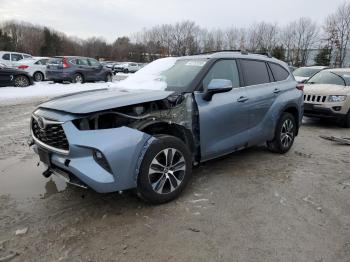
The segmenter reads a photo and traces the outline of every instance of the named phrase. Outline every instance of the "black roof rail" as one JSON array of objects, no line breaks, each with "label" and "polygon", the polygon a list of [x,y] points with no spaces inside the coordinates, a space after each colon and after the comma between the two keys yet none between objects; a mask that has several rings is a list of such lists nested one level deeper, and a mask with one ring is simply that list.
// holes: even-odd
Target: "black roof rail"
[{"label": "black roof rail", "polygon": [[273,57],[270,52],[252,52],[252,54],[264,55],[270,58],[272,58]]},{"label": "black roof rail", "polygon": [[270,58],[272,58],[272,56],[270,52],[251,52],[247,50],[235,49],[231,50],[217,50],[209,51],[196,54],[198,55],[211,54],[215,53],[226,52],[242,52],[240,53],[244,55],[253,54],[264,55]]},{"label": "black roof rail", "polygon": [[197,55],[209,54],[223,52],[243,52],[242,50],[238,49],[234,49],[230,50],[232,49],[228,49],[226,50],[216,50],[208,51],[196,54]]}]

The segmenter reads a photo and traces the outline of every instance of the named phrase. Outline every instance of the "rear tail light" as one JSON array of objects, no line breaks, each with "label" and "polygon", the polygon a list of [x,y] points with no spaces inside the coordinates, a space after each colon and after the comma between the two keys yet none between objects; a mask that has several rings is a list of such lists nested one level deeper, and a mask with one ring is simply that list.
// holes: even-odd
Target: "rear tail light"
[{"label": "rear tail light", "polygon": [[70,66],[67,60],[67,58],[63,58],[63,68],[69,68]]},{"label": "rear tail light", "polygon": [[25,65],[21,65],[17,67],[22,70],[29,68],[28,67],[30,66]]},{"label": "rear tail light", "polygon": [[304,84],[297,84],[296,88],[301,91],[305,90],[304,89]]}]

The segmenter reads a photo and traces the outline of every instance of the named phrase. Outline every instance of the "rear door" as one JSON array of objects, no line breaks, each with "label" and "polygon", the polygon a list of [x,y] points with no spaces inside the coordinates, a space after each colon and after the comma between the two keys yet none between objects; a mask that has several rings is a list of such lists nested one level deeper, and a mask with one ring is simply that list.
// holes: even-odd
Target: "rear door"
[{"label": "rear door", "polygon": [[236,60],[226,59],[217,61],[208,72],[202,81],[202,86],[207,86],[212,79],[222,79],[231,80],[233,84],[233,90],[223,93],[218,93],[213,96],[211,101],[205,101],[203,98],[203,91],[195,91],[195,99],[198,107],[199,115],[201,155],[203,161],[211,159],[231,152],[245,146],[249,138],[247,131],[249,128],[249,114],[245,103],[246,93],[245,88],[240,87],[240,79]]},{"label": "rear door", "polygon": [[90,81],[94,80],[95,76],[94,77],[94,72],[93,67],[91,67],[89,63],[87,58],[77,58],[76,60],[77,68],[77,72],[81,73],[83,75],[84,79]]},{"label": "rear door", "polygon": [[103,67],[97,60],[89,58],[88,61],[91,68],[92,69],[91,74],[92,77],[94,81],[104,80],[104,72]]},{"label": "rear door", "polygon": [[261,60],[240,59],[239,62],[242,72],[244,85],[246,90],[248,99],[246,103],[249,114],[249,126],[251,139],[249,144],[255,144],[266,139],[269,133],[269,130],[273,125],[271,114],[269,114],[271,108],[278,95],[278,91],[273,84],[273,78],[270,70],[266,62]]},{"label": "rear door", "polygon": [[12,69],[8,68],[0,68],[0,86],[11,86],[13,82],[14,78],[14,75]]},{"label": "rear door", "polygon": [[12,53],[11,54],[11,67],[15,67],[17,66],[17,62],[23,59],[23,55],[22,54]]}]

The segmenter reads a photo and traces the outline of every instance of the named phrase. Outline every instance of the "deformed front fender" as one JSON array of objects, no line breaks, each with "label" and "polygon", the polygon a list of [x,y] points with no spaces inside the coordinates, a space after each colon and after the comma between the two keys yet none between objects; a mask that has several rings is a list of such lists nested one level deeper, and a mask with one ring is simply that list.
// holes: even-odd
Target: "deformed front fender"
[{"label": "deformed front fender", "polygon": [[[153,137],[150,135],[132,128],[124,127],[110,129],[88,130],[78,130],[73,123],[70,121],[63,124],[63,127],[70,145],[69,154],[65,157],[71,161],[69,167],[64,167],[63,162],[58,166],[71,172],[81,180],[96,191],[101,193],[112,192],[134,188],[137,186],[137,176],[139,167],[145,153]],[[103,153],[112,170],[111,174],[99,166],[93,158],[92,151],[96,149]]]}]

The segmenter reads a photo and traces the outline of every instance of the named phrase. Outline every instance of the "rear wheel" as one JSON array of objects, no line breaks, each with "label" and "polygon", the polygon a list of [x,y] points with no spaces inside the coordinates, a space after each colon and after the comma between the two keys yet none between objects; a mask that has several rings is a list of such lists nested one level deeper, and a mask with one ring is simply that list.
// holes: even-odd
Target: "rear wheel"
[{"label": "rear wheel", "polygon": [[153,204],[159,204],[171,201],[178,197],[188,183],[192,174],[192,168],[191,155],[187,146],[178,138],[166,135],[162,135],[152,142],[147,151],[141,165],[137,183],[137,191],[139,196],[143,199]]},{"label": "rear wheel", "polygon": [[33,77],[36,82],[40,82],[44,80],[44,77],[43,73],[39,72],[35,72],[33,75]]},{"label": "rear wheel", "polygon": [[77,73],[75,74],[74,75],[72,81],[74,83],[83,83],[84,81],[83,76],[81,74]]},{"label": "rear wheel", "polygon": [[282,154],[288,152],[292,146],[294,142],[295,136],[297,132],[297,128],[296,121],[293,115],[289,113],[285,112],[284,112],[279,121],[277,124],[275,132],[275,136],[273,140],[267,142],[268,149],[273,152],[280,153]]},{"label": "rear wheel", "polygon": [[30,82],[28,77],[21,75],[17,76],[16,76],[14,80],[14,86],[17,87],[26,87],[30,85]]},{"label": "rear wheel", "polygon": [[129,70],[128,69],[124,69],[123,72],[124,73],[129,73]]}]

